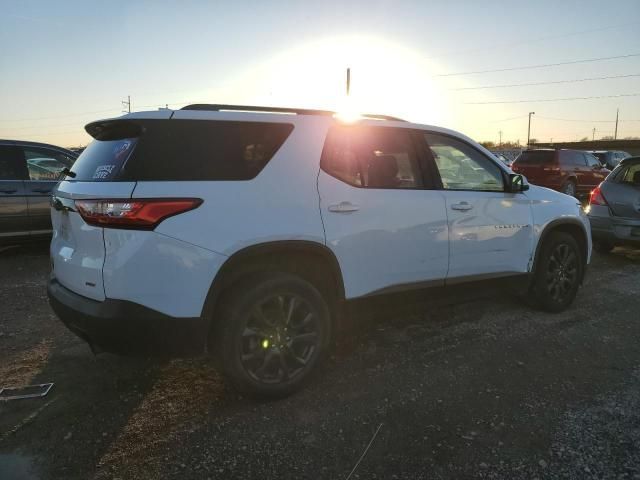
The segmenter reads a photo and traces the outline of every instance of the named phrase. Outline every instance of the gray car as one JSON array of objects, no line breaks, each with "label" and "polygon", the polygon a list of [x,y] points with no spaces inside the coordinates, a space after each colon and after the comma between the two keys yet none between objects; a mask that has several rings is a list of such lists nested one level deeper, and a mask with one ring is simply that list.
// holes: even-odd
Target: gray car
[{"label": "gray car", "polygon": [[51,191],[57,183],[63,168],[71,168],[78,155],[63,148],[41,143],[21,141],[0,140],[0,243],[14,242],[51,234],[50,203]]},{"label": "gray car", "polygon": [[621,161],[611,174],[591,193],[588,212],[595,249],[601,252],[607,252],[617,245],[629,245],[640,246],[640,157],[630,157]]}]

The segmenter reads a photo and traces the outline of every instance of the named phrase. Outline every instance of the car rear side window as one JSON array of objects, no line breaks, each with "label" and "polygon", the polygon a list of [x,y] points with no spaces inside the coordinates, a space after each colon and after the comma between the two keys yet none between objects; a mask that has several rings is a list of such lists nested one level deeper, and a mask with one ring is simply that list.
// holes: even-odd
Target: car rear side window
[{"label": "car rear side window", "polygon": [[368,188],[391,189],[404,189],[421,188],[423,184],[421,176],[418,155],[412,137],[411,131],[404,129],[377,127],[366,127],[356,125],[335,127],[329,131],[321,159],[321,168],[330,175],[353,186]]},{"label": "car rear side window", "polygon": [[560,157],[562,165],[579,166],[587,166],[586,158],[582,152],[572,151],[561,151]]},{"label": "car rear side window", "polygon": [[626,167],[622,173],[617,177],[621,183],[627,183],[635,185],[640,185],[640,163],[634,163]]},{"label": "car rear side window", "polygon": [[[292,125],[283,123],[231,122],[200,120],[142,120],[144,121],[129,121],[139,127],[137,132],[132,128],[122,130],[122,138],[113,138],[107,134],[103,139],[97,138],[79,158],[73,170],[77,175],[76,180],[100,181],[109,180],[164,181],[228,180],[248,180],[254,178],[267,164],[286,140],[293,129]],[[85,158],[90,158],[91,167],[83,170]]]},{"label": "car rear side window", "polygon": [[521,165],[531,165],[548,164],[553,162],[555,158],[555,151],[539,150],[523,151],[515,161],[516,164]]}]

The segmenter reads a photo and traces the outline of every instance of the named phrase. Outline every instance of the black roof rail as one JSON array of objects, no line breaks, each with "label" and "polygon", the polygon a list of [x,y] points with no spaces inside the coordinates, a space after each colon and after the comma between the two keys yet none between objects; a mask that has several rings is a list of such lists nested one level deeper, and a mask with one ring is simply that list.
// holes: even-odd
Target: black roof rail
[{"label": "black roof rail", "polygon": [[[285,113],[303,115],[318,115],[333,116],[337,112],[325,110],[307,109],[279,107],[252,106],[244,105],[211,104],[193,104],[182,107],[180,110],[218,111],[260,112],[271,113]],[[370,114],[363,114],[362,117],[374,119],[401,121],[406,121],[399,118],[384,115]]]}]

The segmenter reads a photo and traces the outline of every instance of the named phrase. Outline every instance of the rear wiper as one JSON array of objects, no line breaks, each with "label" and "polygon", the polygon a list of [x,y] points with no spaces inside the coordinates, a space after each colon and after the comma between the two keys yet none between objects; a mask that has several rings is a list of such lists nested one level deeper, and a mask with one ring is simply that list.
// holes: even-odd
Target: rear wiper
[{"label": "rear wiper", "polygon": [[76,173],[72,171],[67,167],[65,167],[60,171],[61,175],[68,176],[72,178],[74,178],[76,177]]}]

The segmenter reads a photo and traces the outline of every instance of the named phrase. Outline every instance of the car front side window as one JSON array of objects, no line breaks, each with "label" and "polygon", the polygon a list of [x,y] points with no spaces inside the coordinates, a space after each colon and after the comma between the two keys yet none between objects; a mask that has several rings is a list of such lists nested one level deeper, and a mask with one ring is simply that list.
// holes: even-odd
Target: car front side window
[{"label": "car front side window", "polygon": [[61,173],[64,168],[70,168],[73,164],[73,159],[62,153],[42,148],[38,148],[24,147],[24,152],[30,180],[43,181],[54,181],[59,179]]},{"label": "car front side window", "polygon": [[474,148],[462,141],[449,136],[435,133],[426,133],[425,138],[441,178],[443,189],[450,190],[493,191],[504,191],[504,182],[501,169],[493,162]]}]

